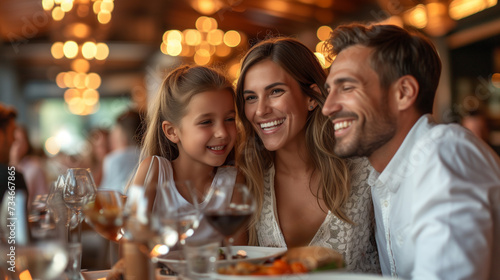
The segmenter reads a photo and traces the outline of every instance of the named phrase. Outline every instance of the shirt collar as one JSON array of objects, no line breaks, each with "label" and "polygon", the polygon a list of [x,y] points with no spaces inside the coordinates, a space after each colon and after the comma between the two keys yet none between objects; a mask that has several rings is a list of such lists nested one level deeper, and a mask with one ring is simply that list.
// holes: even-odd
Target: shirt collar
[{"label": "shirt collar", "polygon": [[376,171],[372,166],[371,171],[367,182],[373,187],[387,187],[392,192],[397,192],[402,182],[408,174],[409,160],[410,154],[415,144],[421,135],[427,131],[429,124],[434,123],[432,116],[429,113],[420,117],[418,121],[414,125],[407,135],[399,148],[384,170],[380,173]]}]

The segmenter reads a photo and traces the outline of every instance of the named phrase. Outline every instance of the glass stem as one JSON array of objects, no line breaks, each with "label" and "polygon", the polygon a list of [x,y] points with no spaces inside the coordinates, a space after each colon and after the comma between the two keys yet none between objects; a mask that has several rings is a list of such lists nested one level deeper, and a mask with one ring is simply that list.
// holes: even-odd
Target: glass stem
[{"label": "glass stem", "polygon": [[232,248],[232,239],[231,237],[227,237],[223,239],[226,246],[226,260],[231,261],[233,259]]}]

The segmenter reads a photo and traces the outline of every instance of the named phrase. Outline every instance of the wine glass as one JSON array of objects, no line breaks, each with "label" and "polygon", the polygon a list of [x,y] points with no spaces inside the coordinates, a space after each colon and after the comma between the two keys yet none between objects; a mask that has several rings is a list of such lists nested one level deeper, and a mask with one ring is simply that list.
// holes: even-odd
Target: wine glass
[{"label": "wine glass", "polygon": [[255,210],[256,205],[253,197],[248,188],[245,184],[235,183],[236,184],[231,183],[226,180],[226,181],[213,187],[211,191],[210,198],[204,210],[204,215],[211,226],[225,237],[226,251],[226,258],[230,261],[233,257],[231,248],[232,242],[232,236],[240,230],[247,222]]},{"label": "wine glass", "polygon": [[[170,201],[176,210],[174,213],[174,217],[177,223],[177,228],[179,236],[179,242],[181,247],[185,245],[186,239],[192,236],[200,224],[202,213],[200,208],[202,200],[205,196],[196,192],[189,180],[180,180],[176,181],[170,180],[162,186],[162,196],[173,196],[163,198],[164,201]],[[175,194],[175,192],[179,192],[180,197]]]},{"label": "wine glass", "polygon": [[154,264],[158,261],[158,257],[168,253],[170,249],[177,243],[178,239],[177,224],[175,219],[176,211],[174,204],[170,202],[171,195],[164,196],[158,190],[156,184],[148,184],[145,186],[132,185],[128,191],[128,196],[124,210],[125,219],[124,232],[124,239],[129,243],[131,242],[139,246],[140,250],[149,259],[147,276],[140,274],[140,266],[127,266],[127,256],[125,256],[126,269],[128,275],[136,275],[140,278],[145,279],[154,279]]},{"label": "wine glass", "polygon": [[120,193],[121,192],[110,190],[99,190],[96,195],[95,200],[85,205],[83,212],[84,212],[86,222],[99,234],[110,241],[117,242],[123,237],[123,227],[124,219],[123,215],[125,196]]},{"label": "wine glass", "polygon": [[76,213],[77,221],[77,242],[72,242],[71,227],[68,228],[68,242],[69,240],[68,248],[71,249],[70,259],[70,263],[67,270],[68,278],[72,280],[81,279],[80,268],[81,270],[81,229],[82,227],[81,222],[83,219],[83,207],[90,202],[95,201],[96,192],[96,188],[90,169],[84,168],[70,168],[67,172],[65,182],[65,186],[63,192],[63,199],[66,206],[72,210],[72,212]]},{"label": "wine glass", "polygon": [[57,179],[50,185],[49,193],[47,197],[46,205],[48,209],[48,211],[52,213],[54,217],[56,222],[63,223],[68,230],[76,228],[78,219],[77,215],[72,212],[66,205],[63,198],[63,194],[65,185],[65,176],[59,175]]},{"label": "wine glass", "polygon": [[67,251],[64,242],[64,226],[56,222],[52,213],[48,211],[41,211],[36,218],[29,219],[26,209],[27,202],[26,195],[23,191],[17,191],[11,197],[10,203],[5,202],[10,199],[5,196],[0,214],[1,228],[8,229],[7,225],[15,225],[6,232],[2,232],[1,237],[8,237],[8,242],[0,242],[1,262],[6,265],[5,270],[7,277],[12,277],[12,279],[60,279],[66,267],[68,260]]},{"label": "wine glass", "polygon": [[83,207],[88,203],[94,200],[97,192],[96,188],[90,169],[84,168],[69,168],[67,172],[65,180],[65,184],[63,192],[63,198],[64,202],[69,209],[77,215],[78,219],[77,223],[78,227],[78,242],[82,241],[81,240],[81,224]]}]

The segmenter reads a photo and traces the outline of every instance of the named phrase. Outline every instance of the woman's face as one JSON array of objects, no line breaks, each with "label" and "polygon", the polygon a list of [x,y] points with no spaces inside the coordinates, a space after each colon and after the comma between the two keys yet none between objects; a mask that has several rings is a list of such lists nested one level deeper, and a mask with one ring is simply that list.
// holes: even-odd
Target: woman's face
[{"label": "woman's face", "polygon": [[305,95],[301,90],[297,81],[278,65],[270,60],[265,60],[256,64],[249,69],[246,74],[243,87],[243,93],[245,102],[244,109],[245,115],[262,141],[267,150],[272,151],[276,151],[283,148],[290,147],[294,149],[304,141],[305,137],[305,127],[309,111],[309,106],[314,105],[312,99]]}]

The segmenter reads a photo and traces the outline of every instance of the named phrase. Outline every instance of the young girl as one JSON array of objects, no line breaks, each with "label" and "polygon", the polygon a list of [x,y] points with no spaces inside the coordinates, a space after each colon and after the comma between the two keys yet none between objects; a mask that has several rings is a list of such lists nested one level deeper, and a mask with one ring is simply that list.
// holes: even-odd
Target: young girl
[{"label": "young girl", "polygon": [[[231,166],[220,167],[232,161],[232,152],[236,137],[234,90],[231,84],[224,75],[210,68],[198,66],[180,66],[172,71],[164,80],[159,91],[148,112],[147,121],[147,128],[141,153],[142,161],[139,166],[133,182],[134,185],[141,185],[152,184],[156,185],[156,198],[160,195],[161,186],[166,182],[170,182],[169,186],[176,186],[170,190],[181,204],[177,211],[191,211],[194,207],[185,185],[175,185],[174,181],[190,181],[192,188],[198,193],[206,193],[210,186],[223,179],[235,181],[237,173],[235,168]],[[195,233],[198,238],[213,239],[218,236],[206,221],[202,221]],[[163,207],[161,198],[155,200],[154,207]],[[201,206],[207,202],[203,201]]]}]

